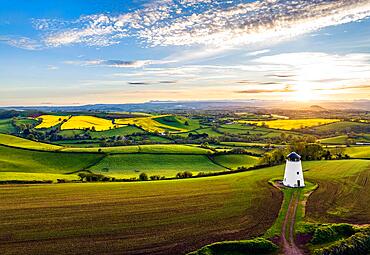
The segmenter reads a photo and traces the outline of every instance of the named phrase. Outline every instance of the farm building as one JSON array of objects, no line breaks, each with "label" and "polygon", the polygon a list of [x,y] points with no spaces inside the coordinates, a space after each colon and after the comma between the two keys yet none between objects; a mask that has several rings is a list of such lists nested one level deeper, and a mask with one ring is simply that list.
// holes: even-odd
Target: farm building
[{"label": "farm building", "polygon": [[284,178],[283,183],[285,186],[292,187],[305,187],[301,161],[301,156],[294,152],[292,152],[287,156],[286,160],[286,164]]}]

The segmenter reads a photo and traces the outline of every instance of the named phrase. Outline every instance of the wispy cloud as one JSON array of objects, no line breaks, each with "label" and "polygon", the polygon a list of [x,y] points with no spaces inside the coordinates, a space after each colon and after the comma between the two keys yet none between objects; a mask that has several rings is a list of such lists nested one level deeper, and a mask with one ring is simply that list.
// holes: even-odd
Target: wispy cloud
[{"label": "wispy cloud", "polygon": [[44,47],[43,46],[40,42],[39,42],[33,39],[27,37],[23,37],[5,36],[0,36],[0,42],[4,43],[17,48],[29,50],[38,50]]},{"label": "wispy cloud", "polygon": [[237,91],[237,93],[248,94],[252,94],[269,93],[286,93],[293,92],[296,90],[292,90],[289,86],[284,87],[286,88],[278,89],[253,89],[247,90]]},{"label": "wispy cloud", "polygon": [[110,67],[127,68],[136,68],[143,67],[150,64],[155,63],[155,61],[147,60],[134,60],[130,61],[124,60],[72,60],[70,61],[64,61],[65,64],[75,65],[84,66],[106,66]]},{"label": "wispy cloud", "polygon": [[93,46],[106,46],[118,43],[124,38],[129,37],[137,38],[149,46],[186,45],[212,45],[218,47],[230,47],[261,42],[273,42],[278,40],[287,39],[327,27],[362,20],[370,15],[370,2],[366,0],[315,0],[311,1],[301,0],[292,1],[280,0],[259,1],[251,2],[237,1],[205,0],[201,1],[189,0],[176,1],[172,0],[162,0],[153,2],[138,10],[114,16],[106,14],[100,14],[84,16],[77,20],[70,22],[62,21],[58,23],[54,20],[50,21],[44,20],[35,22],[37,28],[47,32],[43,40],[46,45],[54,47],[78,43],[82,43]]},{"label": "wispy cloud", "polygon": [[245,54],[248,56],[255,56],[265,54],[270,52],[270,50],[268,49],[263,49],[265,50],[261,50],[252,52]]}]

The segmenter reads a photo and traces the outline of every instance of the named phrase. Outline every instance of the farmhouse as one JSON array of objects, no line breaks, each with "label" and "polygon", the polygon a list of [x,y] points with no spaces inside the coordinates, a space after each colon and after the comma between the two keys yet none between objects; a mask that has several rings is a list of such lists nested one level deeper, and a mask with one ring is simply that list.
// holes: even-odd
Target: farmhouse
[{"label": "farmhouse", "polygon": [[292,152],[287,156],[286,160],[286,164],[284,178],[283,183],[285,186],[292,187],[305,187],[301,161],[301,156],[294,152]]}]

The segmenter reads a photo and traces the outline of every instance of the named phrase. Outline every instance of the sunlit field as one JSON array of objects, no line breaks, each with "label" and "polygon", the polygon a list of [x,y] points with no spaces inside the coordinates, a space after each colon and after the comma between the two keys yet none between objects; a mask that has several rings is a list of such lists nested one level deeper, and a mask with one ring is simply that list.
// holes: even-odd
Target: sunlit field
[{"label": "sunlit field", "polygon": [[34,128],[39,128],[37,129],[45,128],[49,128],[57,125],[63,122],[64,121],[68,120],[70,117],[71,116],[66,116],[48,115],[43,115],[36,118],[39,120],[41,120],[41,123]]},{"label": "sunlit field", "polygon": [[113,120],[109,120],[92,116],[72,116],[68,121],[62,124],[61,128],[62,130],[77,129],[88,129],[96,131],[103,131],[113,129],[118,127],[121,125],[115,124],[111,121]]},{"label": "sunlit field", "polygon": [[261,121],[245,121],[241,120],[237,122],[242,123],[244,123],[251,124],[259,126],[264,126],[269,128],[287,130],[299,129],[317,126],[319,126],[341,121],[338,119],[323,119],[317,118],[319,119],[291,119],[287,120],[285,119],[281,120]]},{"label": "sunlit field", "polygon": [[[172,132],[184,132],[188,131],[186,129],[168,125],[156,121],[156,119],[160,118],[161,116],[157,116],[153,117],[139,117],[135,118],[117,119],[115,121],[116,124],[125,125],[134,125],[146,131],[151,132],[155,132],[162,133],[167,131]],[[164,117],[168,115],[166,115],[161,117]]]}]

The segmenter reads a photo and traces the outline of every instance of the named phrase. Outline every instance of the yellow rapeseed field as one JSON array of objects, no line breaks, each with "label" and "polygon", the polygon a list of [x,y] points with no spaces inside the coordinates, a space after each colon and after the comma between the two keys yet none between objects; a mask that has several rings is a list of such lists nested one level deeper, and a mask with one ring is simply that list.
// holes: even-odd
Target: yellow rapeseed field
[{"label": "yellow rapeseed field", "polygon": [[[141,128],[146,131],[151,132],[155,132],[162,133],[166,131],[175,132],[185,132],[188,130],[184,129],[175,127],[167,125],[160,123],[153,119],[153,118],[157,118],[162,116],[152,116],[150,117],[142,117],[132,118],[116,119],[115,122],[116,124],[125,125],[134,125]],[[162,115],[165,116],[167,115]]]},{"label": "yellow rapeseed field", "polygon": [[48,115],[42,115],[35,119],[42,120],[42,122],[34,128],[42,129],[40,128],[48,128],[52,127],[61,123],[62,121],[67,120],[71,117],[70,116],[66,116]]},{"label": "yellow rapeseed field", "polygon": [[309,127],[318,126],[332,123],[340,121],[339,119],[329,119],[315,118],[313,119],[283,119],[267,121],[246,121],[240,120],[239,123],[255,124],[258,126],[262,126],[264,125],[269,128],[287,130],[297,129]]},{"label": "yellow rapeseed field", "polygon": [[62,124],[61,128],[62,130],[73,129],[89,129],[97,131],[103,131],[119,127],[121,125],[113,124],[111,120],[109,120],[92,116],[72,116],[68,121]]}]

